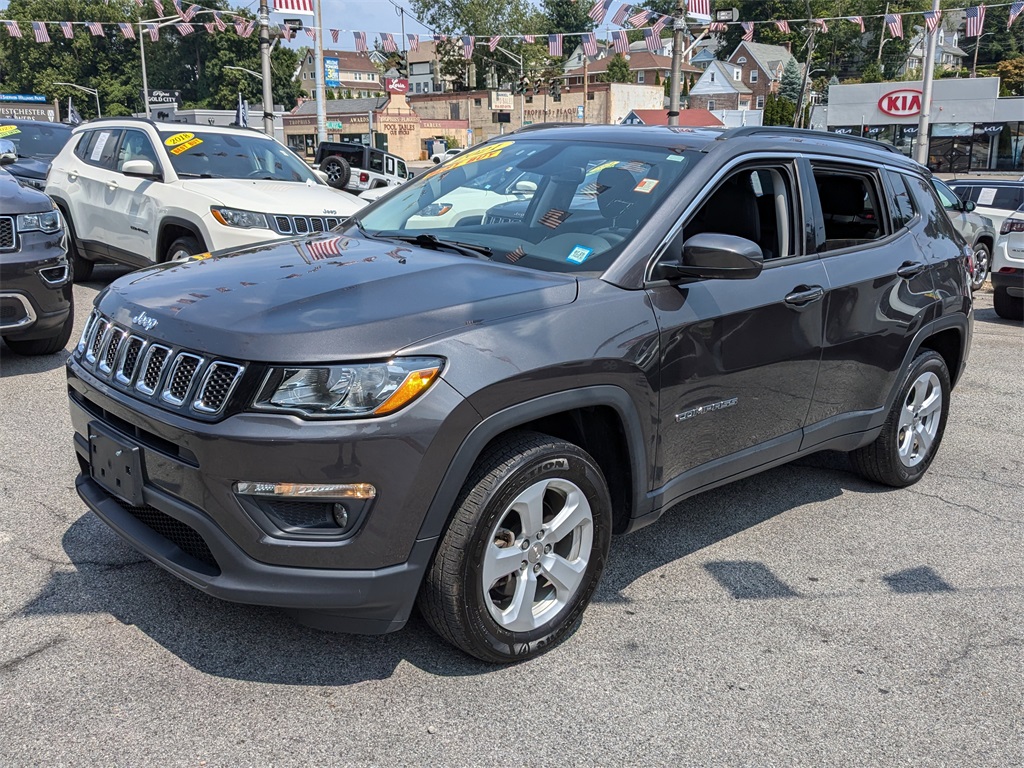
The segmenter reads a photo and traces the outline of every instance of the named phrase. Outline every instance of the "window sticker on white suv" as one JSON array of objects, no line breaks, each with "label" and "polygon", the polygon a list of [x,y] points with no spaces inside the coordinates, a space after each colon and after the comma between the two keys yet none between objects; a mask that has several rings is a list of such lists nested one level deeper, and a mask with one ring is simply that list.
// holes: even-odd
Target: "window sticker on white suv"
[{"label": "window sticker on white suv", "polygon": [[979,205],[983,205],[987,206],[993,203],[997,190],[994,188],[981,188],[977,204]]},{"label": "window sticker on white suv", "polygon": [[97,162],[100,160],[104,148],[111,135],[110,132],[101,132],[94,145],[90,157],[90,161]]}]

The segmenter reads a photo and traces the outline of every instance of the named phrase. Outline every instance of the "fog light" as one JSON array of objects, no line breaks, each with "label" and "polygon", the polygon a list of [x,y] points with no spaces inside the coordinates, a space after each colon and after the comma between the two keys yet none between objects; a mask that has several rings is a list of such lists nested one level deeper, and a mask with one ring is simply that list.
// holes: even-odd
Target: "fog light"
[{"label": "fog light", "polygon": [[278,497],[311,498],[330,499],[335,498],[374,499],[377,492],[372,484],[363,483],[347,484],[311,484],[240,481],[235,483],[234,488],[235,493],[246,495]]},{"label": "fog light", "polygon": [[333,517],[338,527],[343,529],[347,527],[349,518],[348,511],[344,505],[340,503],[335,503],[333,506]]}]

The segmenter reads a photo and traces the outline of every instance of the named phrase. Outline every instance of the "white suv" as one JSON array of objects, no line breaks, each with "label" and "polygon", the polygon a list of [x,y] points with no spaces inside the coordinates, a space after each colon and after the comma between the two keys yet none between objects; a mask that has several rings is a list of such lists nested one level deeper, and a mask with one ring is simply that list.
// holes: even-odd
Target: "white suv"
[{"label": "white suv", "polygon": [[96,261],[112,261],[140,267],[210,251],[241,247],[268,240],[329,230],[365,204],[355,196],[330,188],[306,165],[278,141],[249,129],[163,124],[132,118],[97,119],[75,129],[69,142],[51,164],[46,189],[68,221],[75,280],[87,280]]}]

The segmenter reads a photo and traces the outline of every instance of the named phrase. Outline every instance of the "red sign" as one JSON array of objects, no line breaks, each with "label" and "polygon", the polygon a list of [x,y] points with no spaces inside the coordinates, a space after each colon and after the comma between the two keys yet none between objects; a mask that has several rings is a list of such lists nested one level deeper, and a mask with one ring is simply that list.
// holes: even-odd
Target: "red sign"
[{"label": "red sign", "polygon": [[386,88],[387,92],[391,93],[406,94],[409,90],[409,83],[407,79],[397,78],[386,78]]},{"label": "red sign", "polygon": [[882,112],[895,117],[911,117],[921,114],[921,91],[916,89],[898,89],[885,94],[878,100],[878,107]]}]

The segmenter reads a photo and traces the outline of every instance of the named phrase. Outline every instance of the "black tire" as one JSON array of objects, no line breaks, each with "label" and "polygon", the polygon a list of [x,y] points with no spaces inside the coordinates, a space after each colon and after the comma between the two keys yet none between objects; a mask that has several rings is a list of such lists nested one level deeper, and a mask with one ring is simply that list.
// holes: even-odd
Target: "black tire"
[{"label": "black tire", "polygon": [[4,337],[4,340],[9,348],[16,353],[23,356],[35,356],[53,354],[65,348],[71,336],[75,319],[73,293],[69,290],[68,294],[70,305],[68,316],[64,323],[54,335],[44,338],[28,340],[14,340]]},{"label": "black tire", "polygon": [[993,299],[994,303],[994,308],[998,316],[1004,319],[1019,321],[1024,320],[1024,298],[1011,296],[1005,286],[995,287]]},{"label": "black tire", "polygon": [[[493,664],[520,661],[542,654],[573,632],[594,593],[608,555],[612,521],[611,502],[604,476],[595,461],[578,446],[539,433],[519,432],[500,439],[481,456],[457,499],[454,515],[429,567],[418,598],[419,609],[432,628],[447,641],[474,657]],[[589,505],[591,517],[562,530],[564,538],[556,538],[549,524],[557,517],[552,511],[569,496],[557,488],[543,487],[543,533],[530,533],[526,520],[510,506],[525,490],[541,487],[544,482],[576,487]],[[495,600],[512,600],[517,587],[533,583],[536,591],[524,620],[537,625],[522,632],[502,626],[491,613],[502,610]],[[483,577],[486,552],[517,552],[507,561],[533,561],[533,566],[514,563],[511,571],[485,589]],[[579,563],[578,583],[557,598],[558,589],[544,569],[555,561]],[[519,532],[500,526],[520,521]],[[494,597],[502,589],[506,596]]]},{"label": "black tire", "polygon": [[347,187],[351,177],[351,169],[349,163],[343,158],[339,156],[330,156],[321,163],[320,168],[328,177],[327,182],[332,188],[343,190]]},{"label": "black tire", "polygon": [[436,156],[432,157],[432,162],[435,164],[440,164],[442,161],[440,157]]},{"label": "black tire", "polygon": [[72,220],[64,208],[59,208],[61,214],[66,222],[68,243],[68,256],[71,266],[73,282],[79,283],[87,281],[92,275],[95,263],[82,256],[77,244],[77,238]]},{"label": "black tire", "polygon": [[[949,408],[951,386],[949,372],[943,357],[933,350],[924,350],[917,355],[901,383],[898,393],[879,435],[873,443],[849,453],[851,464],[858,473],[875,482],[894,487],[904,487],[914,484],[924,475],[934,458],[941,443]],[[941,398],[934,434],[927,443],[927,425],[922,424],[928,419],[908,419],[910,415],[926,401],[937,385]],[[900,443],[909,448],[907,460],[901,458]],[[910,426],[901,426],[901,419],[912,421]],[[914,392],[919,381],[924,383],[919,391]],[[919,424],[925,427],[924,432],[918,429]]]},{"label": "black tire", "polygon": [[976,291],[982,287],[988,277],[991,263],[991,252],[988,246],[984,243],[978,243],[974,248],[974,273],[972,277],[971,284],[972,292]]},{"label": "black tire", "polygon": [[205,249],[195,236],[188,235],[184,235],[172,242],[164,257],[164,261],[170,261],[183,252],[187,252],[190,256],[204,252]]}]

